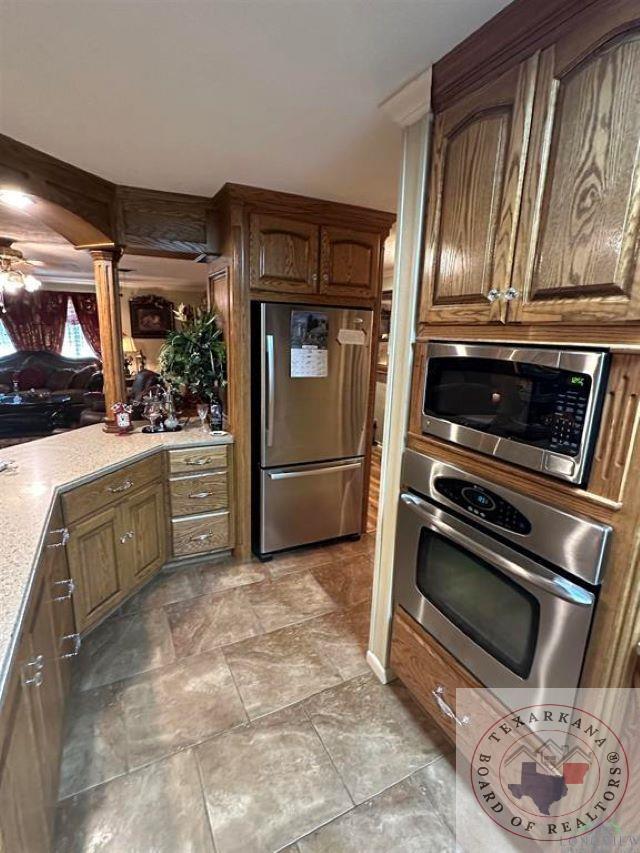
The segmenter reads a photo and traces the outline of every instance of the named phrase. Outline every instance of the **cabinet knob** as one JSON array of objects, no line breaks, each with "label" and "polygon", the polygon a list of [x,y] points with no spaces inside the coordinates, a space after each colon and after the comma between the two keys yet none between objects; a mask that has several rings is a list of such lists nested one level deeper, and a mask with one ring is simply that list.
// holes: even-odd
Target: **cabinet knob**
[{"label": "cabinet knob", "polygon": [[518,290],[510,286],[504,293],[504,297],[506,301],[511,301],[519,298],[520,294]]},{"label": "cabinet knob", "polygon": [[445,689],[442,685],[438,685],[431,692],[441,712],[447,717],[451,719],[459,726],[465,726],[469,724],[470,719],[466,714],[459,718],[444,699]]},{"label": "cabinet knob", "polygon": [[134,532],[133,530],[129,530],[124,533],[120,538],[120,539],[121,544],[125,544],[128,541],[132,540],[134,537]]},{"label": "cabinet knob", "polygon": [[213,535],[213,531],[205,533],[191,537],[189,541],[195,542],[204,541],[212,537]]},{"label": "cabinet knob", "polygon": [[133,487],[133,482],[131,479],[127,479],[119,485],[115,486],[109,486],[105,488],[111,493],[118,493],[126,491]]},{"label": "cabinet knob", "polygon": [[40,654],[33,659],[23,665],[21,673],[21,682],[23,686],[31,686],[40,687],[43,682],[44,656]]},{"label": "cabinet knob", "polygon": [[328,273],[324,273],[322,277],[322,279],[323,283],[328,284],[329,280],[329,276]]},{"label": "cabinet knob", "polygon": [[495,288],[491,288],[486,295],[487,300],[491,303],[502,298],[502,292]]}]

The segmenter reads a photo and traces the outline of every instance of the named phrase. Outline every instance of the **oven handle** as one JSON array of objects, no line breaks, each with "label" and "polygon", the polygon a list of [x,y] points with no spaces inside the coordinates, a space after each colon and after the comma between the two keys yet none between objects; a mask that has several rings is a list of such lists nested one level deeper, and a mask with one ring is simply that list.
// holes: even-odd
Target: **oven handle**
[{"label": "oven handle", "polygon": [[[435,517],[432,513],[433,507],[428,503],[414,494],[401,493],[401,501],[422,518],[428,527],[442,533],[451,539],[489,562],[494,564],[507,574],[517,579],[525,581],[538,588],[574,605],[592,607],[596,597],[588,591],[541,566],[534,572],[518,564],[499,553],[491,551],[451,526]],[[500,547],[498,542],[495,547]]]}]

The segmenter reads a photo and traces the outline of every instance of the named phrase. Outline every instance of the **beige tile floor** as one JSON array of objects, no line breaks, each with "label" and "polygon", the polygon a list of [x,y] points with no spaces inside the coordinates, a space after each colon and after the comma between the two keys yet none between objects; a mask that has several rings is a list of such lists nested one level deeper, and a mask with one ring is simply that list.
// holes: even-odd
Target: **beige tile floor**
[{"label": "beige tile floor", "polygon": [[368,636],[373,540],[369,535],[362,540],[290,554],[265,564],[229,560],[163,573],[85,640],[79,661],[67,723],[57,820],[58,852],[175,853],[260,853],[286,849],[297,853],[383,851],[455,851],[452,830],[453,789],[451,759],[441,735],[398,682],[384,687],[371,675],[364,658]]}]

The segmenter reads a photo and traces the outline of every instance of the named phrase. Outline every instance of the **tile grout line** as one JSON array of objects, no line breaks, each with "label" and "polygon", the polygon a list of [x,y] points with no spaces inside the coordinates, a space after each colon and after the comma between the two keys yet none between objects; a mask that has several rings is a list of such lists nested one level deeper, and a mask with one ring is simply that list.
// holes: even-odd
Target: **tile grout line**
[{"label": "tile grout line", "polygon": [[205,790],[202,769],[197,751],[194,747],[192,753],[193,758],[196,765],[196,772],[198,776],[198,780],[200,787],[201,796],[211,840],[214,853],[217,851],[217,846],[210,817],[208,805]]}]

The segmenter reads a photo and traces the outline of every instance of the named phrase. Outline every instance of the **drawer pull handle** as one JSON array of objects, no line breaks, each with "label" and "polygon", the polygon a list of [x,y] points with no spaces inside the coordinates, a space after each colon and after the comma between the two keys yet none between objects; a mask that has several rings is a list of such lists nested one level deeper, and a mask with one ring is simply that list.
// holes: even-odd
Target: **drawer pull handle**
[{"label": "drawer pull handle", "polygon": [[68,528],[64,527],[63,528],[53,529],[49,531],[49,534],[60,534],[61,537],[59,542],[47,544],[47,548],[54,548],[65,547],[69,540],[70,536]]},{"label": "drawer pull handle", "polygon": [[213,535],[213,531],[212,531],[191,537],[189,541],[193,542],[197,542],[204,541],[212,537]]},{"label": "drawer pull handle", "polygon": [[107,489],[110,493],[118,493],[126,491],[133,487],[133,482],[131,479],[127,479],[117,486],[108,486]]},{"label": "drawer pull handle", "polygon": [[132,540],[134,537],[134,532],[133,530],[129,530],[124,533],[120,538],[121,545],[122,544],[126,544],[126,542]]},{"label": "drawer pull handle", "polygon": [[61,645],[65,643],[65,641],[73,641],[73,651],[59,655],[61,659],[68,659],[77,656],[80,650],[82,641],[79,633],[73,633],[62,637],[61,638]]},{"label": "drawer pull handle", "polygon": [[53,583],[53,587],[66,586],[66,593],[62,595],[53,597],[53,601],[56,602],[64,601],[70,599],[75,591],[75,584],[74,579],[70,578],[63,580],[57,581]]},{"label": "drawer pull handle", "polygon": [[201,466],[212,463],[215,461],[214,457],[207,456],[205,457],[197,457],[186,459],[183,464],[193,466]]},{"label": "drawer pull handle", "polygon": [[[39,654],[32,660],[23,665],[21,673],[21,682],[23,686],[31,686],[40,687],[43,682],[44,656]],[[35,673],[32,675],[28,674],[31,672]]]},{"label": "drawer pull handle", "polygon": [[203,491],[199,492],[194,492],[189,494],[188,497],[191,499],[204,499],[210,496],[213,496],[214,492],[210,491]]},{"label": "drawer pull handle", "polygon": [[445,689],[442,685],[437,685],[432,694],[441,712],[447,717],[451,719],[459,726],[465,726],[469,724],[470,720],[469,716],[465,715],[458,717],[453,710],[444,699]]}]

